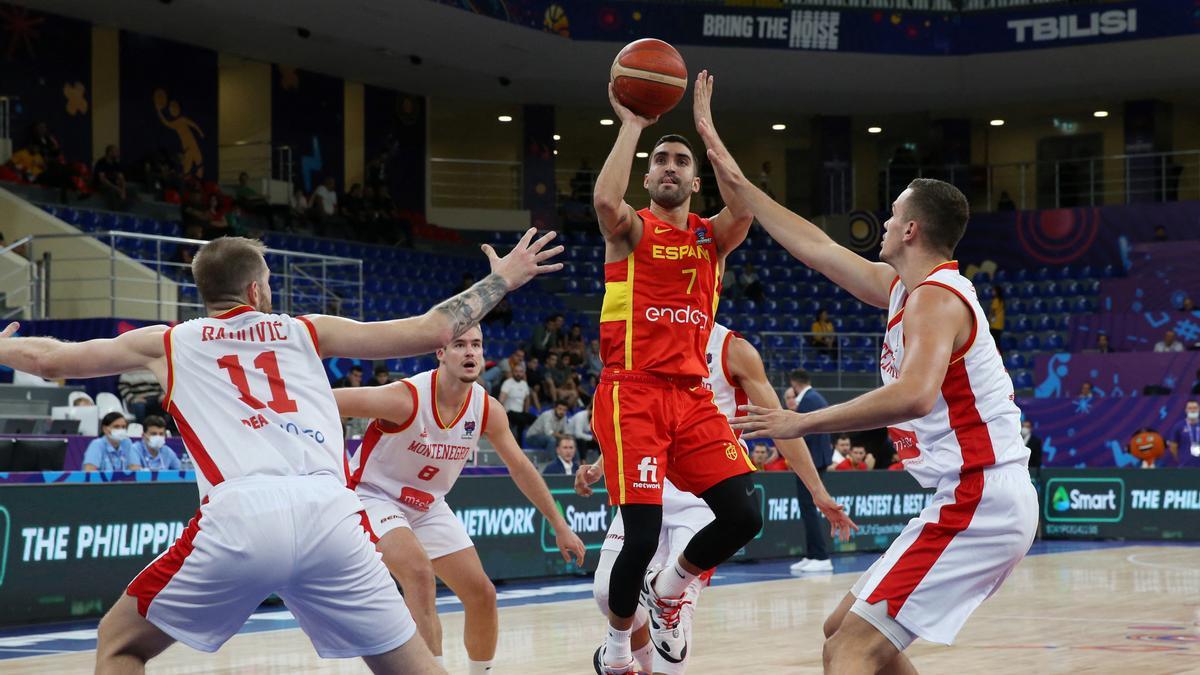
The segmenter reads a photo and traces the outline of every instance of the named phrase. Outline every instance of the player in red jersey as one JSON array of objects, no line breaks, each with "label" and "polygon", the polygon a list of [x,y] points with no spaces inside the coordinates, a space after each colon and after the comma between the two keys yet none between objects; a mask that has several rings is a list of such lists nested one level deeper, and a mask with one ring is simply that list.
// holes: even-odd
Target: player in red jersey
[{"label": "player in red jersey", "polygon": [[75,343],[33,337],[11,338],[20,325],[11,322],[0,335],[0,364],[53,379],[97,377],[148,368],[161,383],[190,455],[195,459],[203,504],[181,537],[138,575],[99,624],[96,673],[143,673],[146,662],[177,641],[204,651],[216,651],[269,594],[279,593],[322,657],[362,657],[374,673],[444,673],[416,632],[415,625],[365,529],[366,516],[355,494],[346,488],[345,452],[337,409],[320,358],[334,356],[374,359],[431,352],[471,328],[506,294],[539,274],[560,269],[562,264],[541,265],[563,248],[543,249],[553,235],[532,242],[533,228],[504,259],[485,245],[493,272],[474,286],[416,318],[365,323],[329,316],[293,317],[272,313],[269,274],[262,243],[242,238],[219,238],[199,250],[191,269],[209,315],[172,326],[155,325],[131,331],[114,338]]},{"label": "player in red jersey", "polygon": [[[709,220],[689,212],[691,197],[701,189],[696,156],[686,138],[672,133],[655,142],[643,182],[650,195],[650,207],[637,211],[623,200],[641,131],[658,120],[638,116],[617,101],[610,86],[609,99],[621,123],[620,133],[597,179],[593,201],[606,243],[605,291],[600,324],[603,371],[594,398],[593,429],[601,447],[611,504],[620,505],[626,537],[611,571],[609,633],[598,660],[607,673],[630,673],[636,669],[629,642],[639,596],[647,608],[657,657],[676,664],[687,656],[687,629],[680,622],[686,587],[699,575],[729,558],[761,529],[762,518],[749,475],[755,469],[701,380],[709,375],[705,354],[714,319],[725,257],[746,238],[752,214],[719,183],[727,207]],[[646,570],[657,549],[662,517],[663,479],[668,477],[679,488],[702,497],[716,515],[714,521],[696,533],[679,558],[663,570]],[[707,147],[723,147],[713,125],[710,107],[713,79],[703,70],[694,82],[694,116],[697,130]]]}]

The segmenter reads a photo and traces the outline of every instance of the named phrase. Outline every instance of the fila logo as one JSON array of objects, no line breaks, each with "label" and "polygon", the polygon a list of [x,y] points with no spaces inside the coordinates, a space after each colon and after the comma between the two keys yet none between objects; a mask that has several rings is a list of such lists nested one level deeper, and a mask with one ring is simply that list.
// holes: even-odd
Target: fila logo
[{"label": "fila logo", "polygon": [[657,472],[658,466],[655,458],[647,456],[642,458],[638,465],[639,477],[639,482],[646,483],[657,483]]}]

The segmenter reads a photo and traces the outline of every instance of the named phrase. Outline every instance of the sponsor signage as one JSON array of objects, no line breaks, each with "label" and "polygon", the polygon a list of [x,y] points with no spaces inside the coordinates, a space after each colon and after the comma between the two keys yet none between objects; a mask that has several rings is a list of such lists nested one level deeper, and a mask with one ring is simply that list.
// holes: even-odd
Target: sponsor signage
[{"label": "sponsor signage", "polygon": [[1044,469],[1039,473],[1044,486],[1041,491],[1044,537],[1048,539],[1104,539],[1111,538],[1153,540],[1158,539],[1200,541],[1200,469]]},{"label": "sponsor signage", "polygon": [[1045,484],[1044,515],[1046,522],[1094,522],[1115,523],[1122,521],[1125,504],[1125,482],[1120,478],[1051,478]]}]

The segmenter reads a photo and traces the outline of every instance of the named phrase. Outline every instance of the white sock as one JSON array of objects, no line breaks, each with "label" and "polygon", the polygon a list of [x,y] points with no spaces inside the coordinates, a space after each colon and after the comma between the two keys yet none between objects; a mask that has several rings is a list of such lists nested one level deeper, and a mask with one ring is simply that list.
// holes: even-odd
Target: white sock
[{"label": "white sock", "polygon": [[440,655],[435,655],[434,658],[437,664],[440,666],[444,667],[444,656]]},{"label": "white sock", "polygon": [[493,660],[483,661],[479,661],[469,660],[468,675],[488,675],[492,672]]},{"label": "white sock", "polygon": [[653,587],[660,597],[669,598],[674,598],[682,596],[691,582],[699,576],[689,572],[681,567],[677,558],[672,566],[664,569],[658,574]]},{"label": "white sock", "polygon": [[641,670],[648,673],[653,672],[653,655],[655,651],[653,643],[648,641],[644,646],[633,652],[634,659],[638,666]]},{"label": "white sock", "polygon": [[619,630],[609,625],[607,635],[605,660],[607,664],[615,665],[624,664],[631,658],[631,630]]}]

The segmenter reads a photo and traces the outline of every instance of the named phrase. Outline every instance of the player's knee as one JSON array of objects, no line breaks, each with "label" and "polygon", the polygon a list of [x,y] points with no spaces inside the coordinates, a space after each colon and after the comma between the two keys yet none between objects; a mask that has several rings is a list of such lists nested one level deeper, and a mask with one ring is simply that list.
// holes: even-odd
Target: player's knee
[{"label": "player's knee", "polygon": [[431,604],[436,595],[436,578],[431,565],[427,563],[423,564],[409,564],[405,565],[397,576],[403,590],[406,599],[410,603]]},{"label": "player's knee", "polygon": [[470,592],[470,602],[474,605],[482,607],[495,607],[497,603],[497,593],[494,585],[488,578],[484,577],[472,585]]},{"label": "player's knee", "polygon": [[725,529],[732,534],[740,535],[747,541],[751,539],[762,529],[763,521],[761,511],[757,500],[748,498],[729,502],[718,517],[724,524]]},{"label": "player's knee", "polygon": [[826,639],[831,638],[836,633],[840,626],[843,617],[836,610],[834,613],[827,617],[823,624],[823,632]]},{"label": "player's knee", "polygon": [[602,571],[598,569],[595,575],[592,588],[593,598],[603,615],[607,616],[609,612],[609,591],[610,577],[607,570]]},{"label": "player's knee", "polygon": [[822,657],[826,672],[844,656],[849,643],[843,634],[839,634],[836,629],[832,635],[828,635],[822,646]]}]

